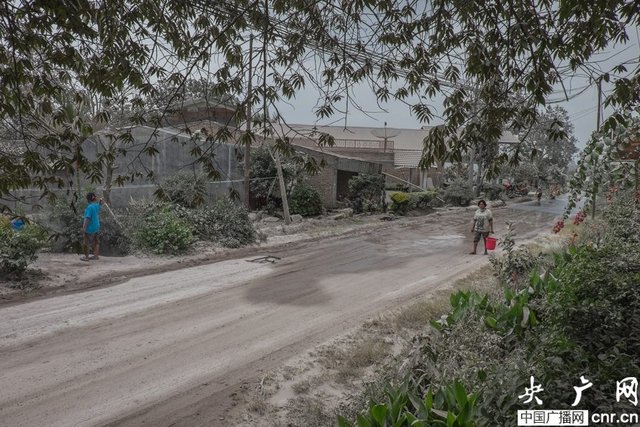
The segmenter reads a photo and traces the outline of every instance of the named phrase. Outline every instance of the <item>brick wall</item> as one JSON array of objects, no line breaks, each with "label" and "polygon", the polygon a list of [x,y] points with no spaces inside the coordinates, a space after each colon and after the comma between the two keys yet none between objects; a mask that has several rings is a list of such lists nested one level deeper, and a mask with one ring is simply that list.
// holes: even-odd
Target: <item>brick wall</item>
[{"label": "brick wall", "polygon": [[308,182],[313,187],[319,192],[322,200],[323,206],[327,208],[336,208],[337,174],[337,170],[329,168],[324,168],[316,175],[309,177]]}]

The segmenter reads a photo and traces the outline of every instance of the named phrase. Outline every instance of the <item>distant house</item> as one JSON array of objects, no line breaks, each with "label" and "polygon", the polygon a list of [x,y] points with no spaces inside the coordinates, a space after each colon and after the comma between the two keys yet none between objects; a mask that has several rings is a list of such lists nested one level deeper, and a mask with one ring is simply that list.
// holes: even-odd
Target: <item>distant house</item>
[{"label": "distant house", "polygon": [[[427,170],[420,168],[419,164],[422,157],[424,141],[433,127],[424,127],[420,129],[410,129],[379,127],[369,127],[319,126],[299,124],[278,127],[278,135],[290,138],[292,144],[301,147],[314,147],[325,152],[380,165],[379,173],[383,173],[388,177],[388,181],[404,184],[412,183],[416,188],[432,188],[441,184],[442,167],[433,167]],[[311,180],[321,189],[326,206],[332,207],[348,193],[348,182],[357,172],[338,169],[324,171]],[[331,147],[318,147],[320,134],[330,134],[336,143]],[[506,131],[500,140],[501,144],[511,144],[519,142],[517,136]]]}]

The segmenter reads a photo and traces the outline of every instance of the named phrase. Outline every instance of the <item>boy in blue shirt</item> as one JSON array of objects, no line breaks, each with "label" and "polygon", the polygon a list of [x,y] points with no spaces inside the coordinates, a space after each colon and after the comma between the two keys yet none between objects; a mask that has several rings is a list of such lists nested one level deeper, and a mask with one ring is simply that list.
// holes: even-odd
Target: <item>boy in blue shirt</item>
[{"label": "boy in blue shirt", "polygon": [[[102,200],[98,201],[97,197],[95,193],[89,192],[86,197],[89,204],[84,211],[83,220],[83,231],[84,257],[81,258],[82,261],[88,261],[91,259],[99,259],[99,241],[100,221],[99,217]],[[89,257],[89,248],[91,247],[93,251],[93,255]]]}]

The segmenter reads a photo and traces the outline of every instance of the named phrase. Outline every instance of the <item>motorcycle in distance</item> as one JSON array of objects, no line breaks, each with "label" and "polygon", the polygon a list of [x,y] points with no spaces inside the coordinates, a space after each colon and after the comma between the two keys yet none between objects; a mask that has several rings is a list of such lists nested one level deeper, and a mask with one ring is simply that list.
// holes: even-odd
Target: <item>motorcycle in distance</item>
[{"label": "motorcycle in distance", "polygon": [[504,188],[504,191],[507,197],[512,198],[521,196],[525,196],[527,195],[529,191],[527,187],[523,185],[521,185],[517,187],[512,184],[503,184]]}]

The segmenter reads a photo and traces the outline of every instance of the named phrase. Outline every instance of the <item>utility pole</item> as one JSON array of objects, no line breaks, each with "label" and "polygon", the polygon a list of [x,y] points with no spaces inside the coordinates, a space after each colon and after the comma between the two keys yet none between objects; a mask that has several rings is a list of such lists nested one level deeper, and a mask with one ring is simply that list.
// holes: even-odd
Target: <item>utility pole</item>
[{"label": "utility pole", "polygon": [[[596,158],[594,164],[593,179],[592,202],[592,218],[595,218],[596,214],[596,202],[598,187],[596,179],[596,173],[598,162],[598,158]],[[598,96],[597,101],[597,130],[600,131],[601,121],[601,107],[602,89],[601,85],[602,81],[602,77],[599,77],[597,81]]]},{"label": "utility pole", "polygon": [[263,98],[264,130],[263,142],[268,148],[270,153],[276,164],[277,174],[283,207],[283,215],[285,224],[288,225],[291,223],[285,183],[282,170],[279,153],[275,150],[271,150],[266,140],[267,136],[267,131],[268,112],[266,96],[267,67],[268,63],[267,52],[267,42],[269,19],[269,15],[268,0],[264,0],[265,16],[265,21],[263,37],[263,86],[264,100]]},{"label": "utility pole", "polygon": [[245,201],[248,210],[250,207],[250,150],[251,140],[249,136],[251,131],[251,104],[252,82],[252,66],[253,44],[253,34],[251,34],[249,41],[249,55],[248,74],[247,97],[247,103],[246,110],[247,121],[246,125],[247,139],[245,146],[244,169],[244,179],[243,186]]},{"label": "utility pole", "polygon": [[286,225],[290,225],[291,221],[289,210],[288,201],[286,191],[286,187],[283,175],[281,163],[279,154],[275,149],[272,154],[276,163],[277,173],[278,178],[279,182],[279,186],[282,199],[284,221]]}]

